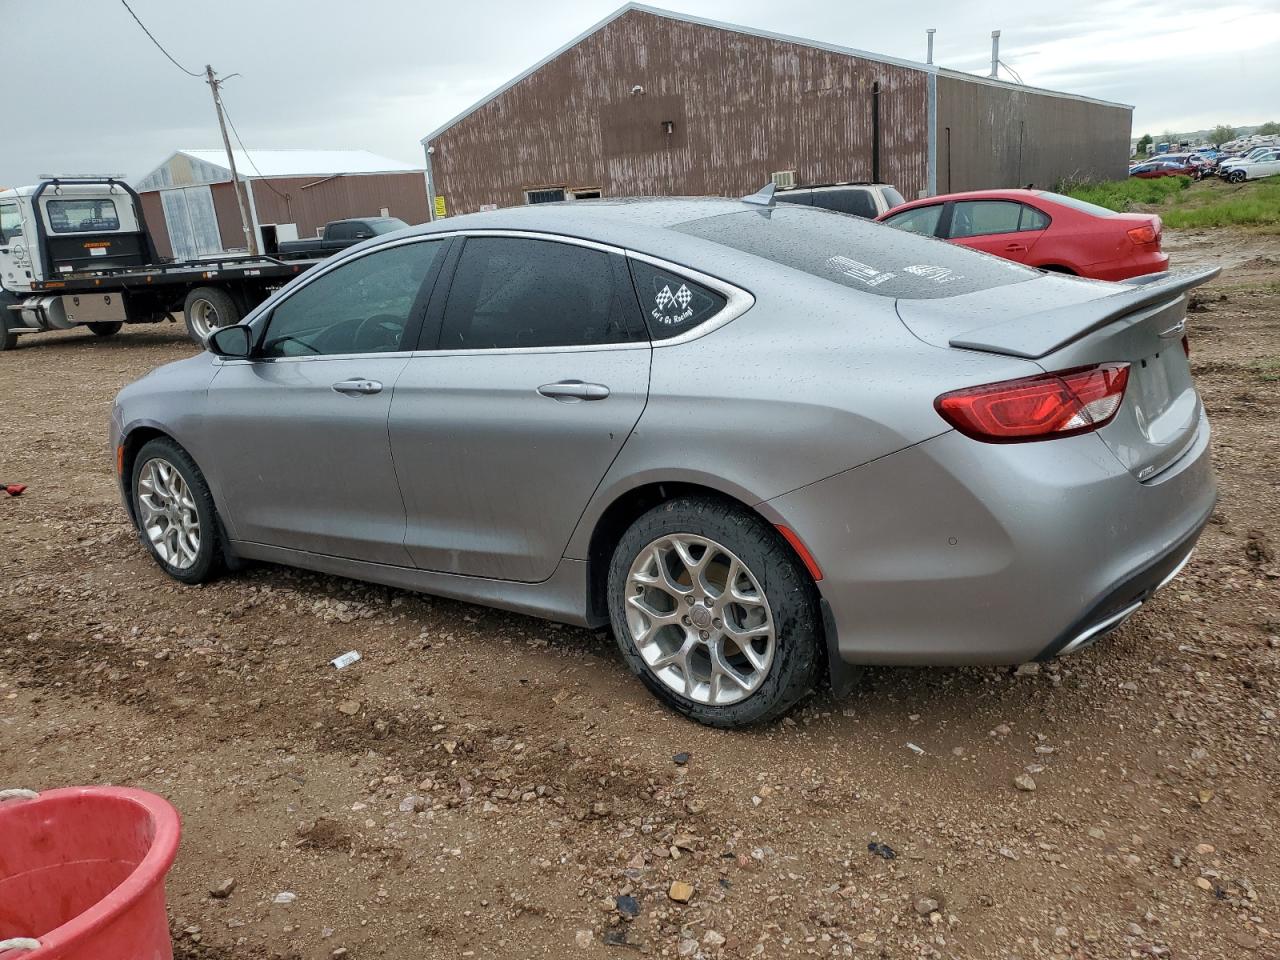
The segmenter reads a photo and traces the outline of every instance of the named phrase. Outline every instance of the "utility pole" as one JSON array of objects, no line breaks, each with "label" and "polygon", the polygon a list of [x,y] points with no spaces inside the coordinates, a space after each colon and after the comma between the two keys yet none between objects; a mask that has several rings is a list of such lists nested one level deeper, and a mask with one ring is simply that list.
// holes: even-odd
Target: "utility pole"
[{"label": "utility pole", "polygon": [[222,137],[235,190],[243,232],[246,238],[249,254],[255,257],[258,253],[256,234],[250,223],[246,213],[246,201],[243,191],[243,186],[238,176],[234,157],[225,122],[219,91],[220,82],[216,78],[211,65],[206,65],[206,77],[212,93]]}]

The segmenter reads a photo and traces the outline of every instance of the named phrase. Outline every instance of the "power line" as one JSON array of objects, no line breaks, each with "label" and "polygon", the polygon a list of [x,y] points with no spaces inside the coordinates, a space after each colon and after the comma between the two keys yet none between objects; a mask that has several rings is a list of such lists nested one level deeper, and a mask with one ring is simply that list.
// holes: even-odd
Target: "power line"
[{"label": "power line", "polygon": [[265,177],[257,167],[248,149],[244,144],[219,92],[218,99],[227,122],[250,165],[270,190],[285,201],[287,209],[291,201],[291,195],[282,193],[273,186],[269,179]]},{"label": "power line", "polygon": [[138,25],[153,43],[164,55],[168,59],[177,67],[185,73],[192,77],[201,78],[203,74],[189,70],[176,60],[159,42],[134,12],[126,0],[120,0],[125,8]]}]

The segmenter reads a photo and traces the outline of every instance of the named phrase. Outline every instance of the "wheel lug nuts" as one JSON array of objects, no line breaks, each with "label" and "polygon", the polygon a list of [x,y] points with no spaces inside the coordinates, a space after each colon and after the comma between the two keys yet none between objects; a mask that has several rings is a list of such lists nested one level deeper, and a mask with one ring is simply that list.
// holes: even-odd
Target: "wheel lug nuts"
[{"label": "wheel lug nuts", "polygon": [[687,595],[686,600],[687,604],[692,606],[695,602],[693,595]]},{"label": "wheel lug nuts", "polygon": [[690,625],[691,621],[690,617],[686,615],[686,616],[682,617],[682,623],[686,625]]},{"label": "wheel lug nuts", "polygon": [[713,625],[717,628],[721,628],[723,624],[721,619],[715,618],[713,621]]},{"label": "wheel lug nuts", "polygon": [[700,631],[700,635],[701,639],[706,640],[710,637],[708,631],[702,630],[704,631]]}]

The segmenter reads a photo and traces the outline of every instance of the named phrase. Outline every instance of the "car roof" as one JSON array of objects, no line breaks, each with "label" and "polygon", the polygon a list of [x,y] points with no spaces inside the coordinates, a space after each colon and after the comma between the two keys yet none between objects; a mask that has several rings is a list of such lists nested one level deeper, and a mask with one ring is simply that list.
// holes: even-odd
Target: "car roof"
[{"label": "car roof", "polygon": [[741,201],[723,198],[681,197],[672,198],[630,197],[544,203],[517,206],[444,218],[415,229],[419,232],[434,232],[468,229],[508,229],[562,232],[568,227],[611,233],[617,228],[637,227],[669,228],[692,220],[753,209]]},{"label": "car roof", "polygon": [[1035,189],[1016,188],[967,191],[945,194],[909,201],[894,208],[891,213],[901,211],[909,207],[923,206],[957,200],[994,199],[1025,201],[1044,197],[1047,192]]},{"label": "car roof", "polygon": [[778,194],[790,194],[804,191],[825,190],[852,186],[865,187],[893,187],[893,185],[885,182],[861,181],[849,181],[847,182],[840,182],[817,184],[809,184],[779,189]]}]

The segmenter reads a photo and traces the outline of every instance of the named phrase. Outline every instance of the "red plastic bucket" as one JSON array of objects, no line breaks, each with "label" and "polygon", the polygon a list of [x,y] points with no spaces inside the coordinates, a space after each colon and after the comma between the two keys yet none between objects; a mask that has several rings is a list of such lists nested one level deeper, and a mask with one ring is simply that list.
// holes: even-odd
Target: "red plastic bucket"
[{"label": "red plastic bucket", "polygon": [[176,854],[180,831],[179,813],[164,799],[141,790],[108,787],[88,787],[51,790],[35,798],[0,801],[0,941],[12,938],[35,938],[41,945],[37,949],[0,950],[0,960],[171,960],[172,954],[164,896],[164,880]]}]

